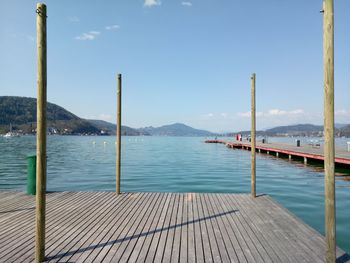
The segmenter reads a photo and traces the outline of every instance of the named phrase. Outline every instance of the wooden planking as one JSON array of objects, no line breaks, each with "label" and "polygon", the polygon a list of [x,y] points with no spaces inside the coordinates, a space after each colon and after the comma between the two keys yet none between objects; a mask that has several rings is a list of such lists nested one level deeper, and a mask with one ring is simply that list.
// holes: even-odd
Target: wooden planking
[{"label": "wooden planking", "polygon": [[[280,220],[283,220],[278,212],[270,205],[264,201],[264,197],[263,196],[258,204],[251,203],[251,204],[259,218],[263,220],[273,217],[275,220],[270,222],[270,228],[274,229],[274,233],[276,236],[275,241],[276,239],[276,247],[279,247],[280,249],[284,253],[279,255],[284,255],[288,258],[293,262],[297,261],[299,262],[304,261],[308,258],[313,258],[313,262],[317,262],[319,259],[319,255],[314,255],[311,250],[308,249],[303,246],[303,241],[301,233],[298,233],[294,240],[298,240],[298,246],[294,246],[294,242],[289,241],[294,239],[289,234],[289,229],[291,225],[291,221],[285,222],[280,222]],[[284,247],[279,244],[283,244],[284,241],[290,243],[289,250],[284,250]],[[262,211],[267,204],[270,208],[268,211]],[[298,230],[294,225],[292,231],[297,233]],[[307,258],[303,257],[306,253],[308,254]]]},{"label": "wooden planking", "polygon": [[[47,194],[47,227],[46,252],[47,262],[168,262],[172,261],[193,262],[325,262],[325,238],[308,226],[268,196],[260,196],[253,198],[248,194],[169,193],[128,193],[117,195],[111,192],[61,192]],[[24,208],[32,208],[35,201],[33,197],[16,192],[0,192],[0,231],[0,262],[34,262],[34,210]],[[344,262],[350,262],[349,256],[338,248],[337,255]]]},{"label": "wooden planking", "polygon": [[168,236],[171,227],[171,220],[174,213],[176,201],[177,200],[174,196],[170,202],[171,202],[167,212],[162,230],[160,233],[160,237],[157,248],[154,260],[154,262],[161,262],[163,258],[164,252],[165,247]]},{"label": "wooden planking", "polygon": [[[215,219],[217,221],[217,225],[220,230],[221,235],[222,234],[224,242],[224,246],[226,247],[226,250],[231,262],[239,262],[239,261],[235,247],[236,244],[237,250],[240,250],[240,247],[238,243],[233,244],[232,242],[232,238],[234,238],[234,234],[231,239],[231,237],[227,229],[229,227],[226,220],[225,221],[225,216],[219,216],[215,217]],[[211,194],[207,194],[209,195],[206,195],[208,199],[208,204],[211,208],[214,215],[220,215],[220,213],[230,213],[233,211],[229,211],[221,210],[216,204],[215,195]],[[245,259],[241,252],[241,262],[245,262]]]},{"label": "wooden planking", "polygon": [[[47,219],[46,232],[51,234],[47,235],[46,244],[46,255],[50,250],[51,244],[51,240],[60,236],[64,236],[63,234],[65,229],[62,226],[67,219],[67,218],[71,218],[73,222],[74,217],[70,217],[68,213],[62,213],[62,205],[64,210],[70,211],[70,207],[75,206],[79,206],[80,211],[76,209],[75,212],[77,214],[85,208],[87,208],[93,199],[93,195],[90,195],[90,199],[85,202],[86,197],[87,193],[80,192],[72,196],[70,192],[62,198],[63,203],[48,207],[47,212]],[[31,235],[28,237],[21,235],[20,237],[22,241],[15,250],[20,250],[16,255],[10,258],[16,261],[23,260],[29,260],[33,257],[32,250],[33,245],[32,240],[34,238],[34,234],[33,229],[29,229]],[[24,224],[30,227],[31,225],[27,223]]]},{"label": "wooden planking", "polygon": [[181,230],[182,218],[184,199],[184,195],[180,195],[179,203],[178,206],[178,210],[176,215],[176,219],[174,227],[174,237],[172,245],[172,249],[170,257],[170,261],[175,262],[179,262],[180,249],[181,243]]},{"label": "wooden planking", "polygon": [[[72,254],[81,253],[84,249],[80,247],[92,236],[94,237],[95,232],[99,229],[103,229],[103,223],[110,218],[111,214],[112,216],[113,207],[118,205],[117,199],[109,198],[102,202],[96,201],[95,213],[80,213],[79,218],[76,220],[74,225],[70,225],[67,229],[69,230],[68,234],[64,235],[69,237],[69,239],[62,241],[61,245],[53,248],[47,255],[50,260],[52,256],[53,257],[50,262],[64,261],[68,261]],[[109,193],[111,198],[115,193]],[[119,200],[120,203],[124,200]],[[55,257],[55,255],[60,255]]]},{"label": "wooden planking", "polygon": [[[270,220],[264,221],[255,214],[256,210],[246,210],[247,202],[251,200],[241,195],[237,195],[235,199],[231,199],[229,195],[228,198],[234,203],[239,205],[242,216],[245,221],[247,225],[252,231],[261,244],[264,244],[264,249],[268,255],[269,258],[264,261],[272,262],[300,262],[302,261],[295,260],[287,255],[285,255],[284,250],[279,250],[280,239],[280,235],[271,223],[274,221]],[[268,239],[265,237],[269,236]],[[253,203],[258,203],[257,201]],[[267,241],[270,240],[270,242]]]},{"label": "wooden planking", "polygon": [[[64,211],[59,207],[50,214],[48,210],[46,230],[47,234],[46,245],[46,255],[50,254],[51,250],[58,246],[62,245],[65,239],[70,238],[71,229],[79,222],[80,218],[83,218],[92,214],[94,214],[90,212],[98,207],[98,198],[103,195],[100,193],[85,193],[81,192],[74,198],[68,202],[68,199],[64,204]],[[33,256],[31,252],[32,244],[31,239],[24,242],[19,246],[20,252],[15,255],[17,256],[10,258],[16,261],[30,261]],[[74,211],[73,216],[71,214],[72,211]],[[33,239],[34,237],[34,233],[32,233]]]},{"label": "wooden planking", "polygon": [[163,229],[165,221],[166,215],[169,209],[170,199],[173,194],[166,194],[167,196],[164,206],[162,210],[162,211],[158,217],[158,223],[155,230],[153,235],[152,240],[148,249],[146,259],[145,257],[145,262],[153,262],[156,254],[156,252],[162,231],[164,231]]},{"label": "wooden planking", "polygon": [[168,231],[164,252],[162,260],[164,262],[169,262],[171,258],[172,254],[173,243],[174,241],[176,226],[177,215],[178,215],[180,199],[182,195],[178,194],[176,194],[174,199],[174,203],[173,212],[170,219],[170,225]]},{"label": "wooden planking", "polygon": [[127,202],[128,198],[131,194],[123,195],[123,198],[117,199],[112,199],[110,204],[107,210],[106,215],[103,219],[98,221],[98,224],[93,224],[93,228],[91,230],[87,230],[83,238],[80,238],[75,245],[74,249],[70,248],[69,250],[65,249],[66,254],[58,260],[63,261],[75,262],[79,259],[82,259],[89,255],[90,251],[92,251],[99,245],[102,238],[109,230],[108,229],[109,226],[113,225],[112,220],[116,220],[116,213],[120,212],[123,207]]},{"label": "wooden planking", "polygon": [[135,223],[133,229],[128,230],[126,236],[122,239],[118,248],[114,254],[110,261],[114,262],[119,260],[122,256],[127,246],[131,243],[131,247],[134,242],[135,242],[142,232],[142,230],[150,214],[150,213],[154,207],[154,204],[157,203],[158,197],[159,199],[159,194],[153,194],[153,198],[154,199],[150,200],[149,205],[145,204],[142,209],[144,209],[139,213],[138,217],[139,217]]},{"label": "wooden planking", "polygon": [[152,195],[147,195],[143,193],[136,197],[136,199],[132,206],[126,206],[126,210],[122,216],[120,221],[113,229],[109,234],[107,238],[108,241],[104,244],[102,248],[96,256],[90,257],[85,262],[95,262],[93,261],[100,262],[104,261],[107,262],[113,256],[113,252],[117,249],[121,241],[124,237],[128,230],[139,216],[138,212],[141,211],[140,208],[146,206]]},{"label": "wooden planking", "polygon": [[[128,256],[128,262],[137,262],[137,260],[140,254],[140,252],[144,246],[145,241],[149,235],[150,235],[155,231],[152,227],[156,219],[162,208],[162,203],[163,203],[165,199],[165,195],[160,195],[160,196],[157,201],[157,202],[153,208],[149,217],[145,224],[143,231],[140,233],[136,243],[133,248],[129,246],[126,250],[124,257]],[[130,254],[129,256],[127,255]]]},{"label": "wooden planking", "polygon": [[203,194],[202,196],[201,194],[202,204],[204,209],[204,213],[208,219],[208,230],[210,234],[212,242],[211,245],[212,250],[214,259],[214,262],[229,262],[229,257],[226,250],[225,243],[229,240],[223,240],[220,229],[218,227],[216,220],[217,216],[216,215],[213,211],[211,207],[206,200],[207,194]]},{"label": "wooden planking", "polygon": [[[0,253],[0,258],[6,259],[6,255],[13,260],[13,256],[11,254],[7,255],[12,250],[17,251],[16,256],[17,257],[19,256],[27,250],[30,251],[31,256],[33,254],[31,249],[34,247],[33,238],[34,240],[34,230],[35,210],[30,210],[29,212],[23,211],[21,212],[30,215],[30,217],[25,219],[19,217],[14,221],[11,221],[11,223],[5,223],[2,227],[10,229],[5,234],[0,235],[0,239],[2,242],[2,250]],[[56,211],[60,213],[60,205],[67,205],[66,198],[62,198],[62,203],[58,205],[53,207],[51,206],[47,211],[52,208],[57,208]],[[48,199],[53,196],[48,194]],[[17,222],[14,225],[13,222]],[[19,239],[22,242],[18,242]],[[34,204],[34,198],[33,201]]]}]

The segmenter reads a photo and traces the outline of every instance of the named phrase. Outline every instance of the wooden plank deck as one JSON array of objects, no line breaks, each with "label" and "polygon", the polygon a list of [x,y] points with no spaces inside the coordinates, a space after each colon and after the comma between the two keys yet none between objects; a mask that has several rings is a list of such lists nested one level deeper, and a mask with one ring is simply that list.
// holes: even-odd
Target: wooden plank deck
[{"label": "wooden plank deck", "polygon": [[[168,193],[125,193],[118,196],[112,192],[56,192],[47,194],[46,254],[48,262],[325,262],[325,244],[324,237],[290,213],[266,194],[253,199],[247,194]],[[34,197],[20,192],[0,192],[0,262],[34,262]],[[339,248],[337,254],[338,262],[350,262],[350,257]]]}]

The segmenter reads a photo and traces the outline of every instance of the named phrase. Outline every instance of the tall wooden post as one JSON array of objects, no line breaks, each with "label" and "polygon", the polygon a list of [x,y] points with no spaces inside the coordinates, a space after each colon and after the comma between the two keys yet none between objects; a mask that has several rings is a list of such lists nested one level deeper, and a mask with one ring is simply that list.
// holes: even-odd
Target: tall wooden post
[{"label": "tall wooden post", "polygon": [[47,167],[46,162],[46,115],[47,93],[47,57],[46,26],[46,5],[38,2],[36,11],[37,15],[37,53],[38,57],[37,88],[37,152],[36,150],[37,157],[36,182],[37,180],[36,193],[36,237],[35,260],[38,263],[44,261],[45,255],[45,222],[46,188],[46,171]]},{"label": "tall wooden post", "polygon": [[116,148],[116,190],[117,194],[120,194],[120,188],[121,168],[121,98],[122,94],[121,93],[122,79],[122,75],[118,74],[117,99],[117,122],[116,141],[117,139]]},{"label": "tall wooden post", "polygon": [[255,92],[256,79],[256,75],[254,72],[251,77],[251,193],[254,198],[256,197],[256,104],[255,106],[256,101],[255,97],[256,91]]},{"label": "tall wooden post", "polygon": [[335,185],[334,162],[335,155],[334,140],[334,10],[334,5],[333,0],[324,0],[323,4],[324,18],[323,30],[324,30],[323,36],[324,48],[324,136],[325,140],[324,151],[325,188],[325,222],[326,244],[326,259],[328,263],[332,262],[336,262],[336,236],[335,213],[336,215],[335,206]]}]

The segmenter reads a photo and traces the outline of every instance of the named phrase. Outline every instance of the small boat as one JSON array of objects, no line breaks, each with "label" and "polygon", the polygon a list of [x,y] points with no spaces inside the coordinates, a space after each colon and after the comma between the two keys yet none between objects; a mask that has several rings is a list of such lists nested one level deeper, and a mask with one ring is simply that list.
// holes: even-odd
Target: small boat
[{"label": "small boat", "polygon": [[21,136],[17,133],[12,131],[12,124],[10,124],[10,131],[8,132],[4,135],[2,136],[6,138],[16,137],[20,137]]},{"label": "small boat", "polygon": [[11,132],[9,132],[4,135],[2,136],[6,138],[15,137],[19,137],[21,136],[17,133]]}]

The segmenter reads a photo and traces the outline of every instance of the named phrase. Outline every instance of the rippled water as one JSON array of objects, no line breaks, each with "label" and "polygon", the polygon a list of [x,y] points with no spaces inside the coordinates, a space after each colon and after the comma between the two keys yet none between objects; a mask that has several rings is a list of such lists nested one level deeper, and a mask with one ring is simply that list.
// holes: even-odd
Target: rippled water
[{"label": "rippled water", "polygon": [[[164,137],[122,137],[122,191],[202,192],[220,192],[233,193],[250,191],[250,151],[228,149],[224,145],[208,144],[203,143],[204,138]],[[53,191],[104,190],[111,191],[115,190],[115,137],[95,137],[51,136],[48,139],[48,176],[47,189]],[[300,162],[291,162],[262,154],[257,154],[257,192],[268,194],[320,232],[324,234],[324,179],[321,167],[306,165]],[[26,186],[26,155],[35,154],[35,137],[25,136],[20,138],[0,139],[0,189],[12,189],[24,191]],[[350,253],[350,182],[339,176],[336,181],[337,215],[337,244]]]}]

